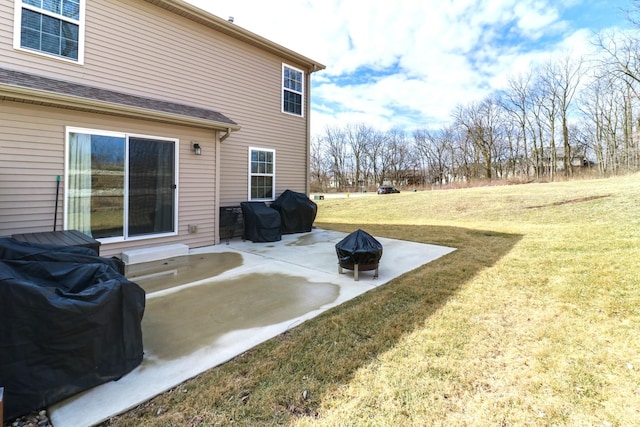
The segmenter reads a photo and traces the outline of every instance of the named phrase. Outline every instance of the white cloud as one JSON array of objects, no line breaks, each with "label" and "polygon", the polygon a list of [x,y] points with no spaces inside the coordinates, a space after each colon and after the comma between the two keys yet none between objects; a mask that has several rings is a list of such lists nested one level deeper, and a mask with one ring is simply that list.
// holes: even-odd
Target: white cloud
[{"label": "white cloud", "polygon": [[514,12],[518,19],[518,28],[525,34],[534,39],[540,38],[550,28],[555,27],[559,29],[563,27],[565,23],[560,21],[559,11],[555,8],[549,8],[542,2],[530,4],[531,7],[526,7],[529,5],[522,3],[515,4]]},{"label": "white cloud", "polygon": [[585,53],[589,47],[587,30],[564,17],[565,7],[580,5],[581,0],[560,3],[549,0],[446,0],[431,2],[416,0],[372,0],[272,1],[246,0],[188,0],[194,4],[224,18],[233,16],[236,24],[326,65],[327,69],[314,75],[312,123],[312,132],[316,133],[327,125],[363,122],[384,129],[400,125],[408,128],[448,123],[454,106],[478,100],[504,85],[509,76],[522,72],[551,57],[554,52],[572,52],[577,55]]}]

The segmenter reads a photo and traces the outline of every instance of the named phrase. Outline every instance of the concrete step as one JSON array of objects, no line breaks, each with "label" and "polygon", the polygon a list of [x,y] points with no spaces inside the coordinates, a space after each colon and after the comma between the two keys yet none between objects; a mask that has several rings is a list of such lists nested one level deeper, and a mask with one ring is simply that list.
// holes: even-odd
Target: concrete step
[{"label": "concrete step", "polygon": [[128,265],[159,260],[179,256],[188,255],[189,251],[189,247],[184,244],[171,244],[169,245],[165,245],[147,248],[135,249],[122,252],[122,261]]}]

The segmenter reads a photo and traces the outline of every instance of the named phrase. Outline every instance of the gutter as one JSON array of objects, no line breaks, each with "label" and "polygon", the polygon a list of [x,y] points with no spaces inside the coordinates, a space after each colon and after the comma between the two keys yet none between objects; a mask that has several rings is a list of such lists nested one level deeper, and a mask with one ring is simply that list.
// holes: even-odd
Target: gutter
[{"label": "gutter", "polygon": [[172,123],[185,124],[227,132],[226,138],[231,132],[240,130],[241,126],[209,119],[197,117],[117,103],[87,98],[55,92],[44,91],[20,86],[0,84],[0,99],[21,102],[28,102],[43,105],[73,109],[90,112],[123,116]]}]

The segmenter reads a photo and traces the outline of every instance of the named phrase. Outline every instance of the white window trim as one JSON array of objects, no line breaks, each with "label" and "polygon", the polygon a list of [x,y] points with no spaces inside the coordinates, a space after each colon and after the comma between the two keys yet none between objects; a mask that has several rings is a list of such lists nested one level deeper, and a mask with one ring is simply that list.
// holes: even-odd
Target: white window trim
[{"label": "white window trim", "polygon": [[[80,133],[100,135],[105,136],[122,137],[127,140],[132,137],[135,138],[145,138],[162,141],[170,141],[174,143],[174,150],[176,186],[174,194],[175,217],[174,218],[174,231],[169,233],[165,233],[129,237],[127,228],[123,236],[96,239],[102,243],[116,243],[150,239],[162,237],[175,236],[179,234],[178,230],[179,218],[179,208],[178,204],[179,198],[179,139],[175,138],[163,137],[141,134],[111,131],[96,129],[65,126],[65,155],[64,190],[64,204],[63,229],[67,229],[67,224],[68,201],[67,194],[69,194],[68,184],[69,180],[69,133]],[[128,200],[128,181],[125,181],[124,195],[125,201]],[[129,152],[127,143],[125,150],[125,161],[128,165],[129,159]],[[128,224],[128,212],[125,208],[124,217],[125,224]]]},{"label": "white window trim", "polygon": [[[248,187],[247,200],[252,201],[275,201],[276,179],[276,150],[272,149],[257,147],[249,147],[248,158]],[[253,151],[260,151],[271,152],[273,155],[273,174],[258,174],[260,173],[252,174],[251,169],[252,162],[251,155]],[[272,197],[268,198],[252,199],[251,194],[251,180],[252,176],[272,176]]]},{"label": "white window trim", "polygon": [[[304,117],[306,100],[305,97],[305,72],[298,68],[284,63],[282,64],[281,81],[281,111],[282,113],[297,117]],[[289,68],[296,71],[302,73],[302,91],[300,92],[285,88],[285,84],[284,80],[285,76],[285,68]],[[300,115],[286,111],[284,109],[284,94],[285,90],[288,91],[302,95],[301,96],[301,113]]]},{"label": "white window trim", "polygon": [[[79,26],[78,31],[78,59],[76,60],[41,51],[21,47],[21,41],[22,11],[23,7],[35,11],[42,12],[41,9],[22,3],[22,0],[14,0],[14,39],[13,43],[14,49],[44,57],[51,58],[75,64],[84,65],[85,30],[85,0],[80,0],[79,20],[77,22]],[[57,18],[64,19],[76,24],[76,20],[71,20],[60,15],[54,15]]]}]

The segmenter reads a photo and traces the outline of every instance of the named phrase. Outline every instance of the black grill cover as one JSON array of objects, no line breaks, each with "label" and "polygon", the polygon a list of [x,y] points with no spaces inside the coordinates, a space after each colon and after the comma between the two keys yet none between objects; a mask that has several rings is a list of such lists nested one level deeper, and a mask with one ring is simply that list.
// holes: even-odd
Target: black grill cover
[{"label": "black grill cover", "polygon": [[289,190],[285,190],[270,206],[280,213],[282,225],[281,229],[283,234],[294,233],[310,232],[317,213],[317,205],[307,197],[304,193],[300,193]]},{"label": "black grill cover", "polygon": [[143,289],[120,274],[114,266],[114,261],[96,256],[93,250],[86,248],[73,248],[50,245],[35,245],[2,238],[0,242],[0,384],[5,388],[4,417],[8,420],[52,404],[91,387],[119,378],[132,370],[141,363],[143,355],[141,324],[145,306],[145,293]]},{"label": "black grill cover", "polygon": [[340,265],[356,265],[354,264],[365,265],[378,264],[383,252],[383,246],[372,236],[363,230],[359,229],[345,237],[345,238],[336,244],[336,251]]},{"label": "black grill cover", "polygon": [[263,202],[241,202],[241,208],[243,213],[244,227],[244,239],[254,242],[272,242],[281,240],[281,221],[280,214],[276,210],[269,207]]}]

